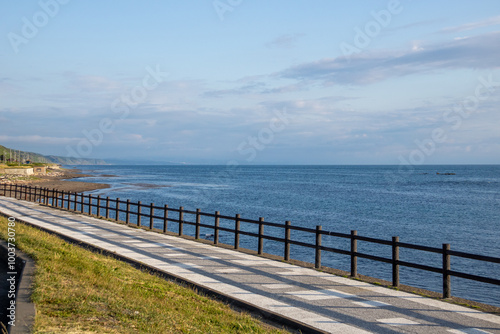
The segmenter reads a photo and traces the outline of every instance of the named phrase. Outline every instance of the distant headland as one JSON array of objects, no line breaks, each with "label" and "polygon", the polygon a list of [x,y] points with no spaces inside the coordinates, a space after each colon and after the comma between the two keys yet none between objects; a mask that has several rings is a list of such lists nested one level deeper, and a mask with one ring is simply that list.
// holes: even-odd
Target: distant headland
[{"label": "distant headland", "polygon": [[0,145],[0,163],[22,163],[20,164],[29,163],[43,163],[65,165],[108,165],[111,164],[101,159],[81,158],[68,157],[64,157],[52,155],[43,155],[38,153],[22,151],[17,149],[12,148],[8,148],[4,146]]}]

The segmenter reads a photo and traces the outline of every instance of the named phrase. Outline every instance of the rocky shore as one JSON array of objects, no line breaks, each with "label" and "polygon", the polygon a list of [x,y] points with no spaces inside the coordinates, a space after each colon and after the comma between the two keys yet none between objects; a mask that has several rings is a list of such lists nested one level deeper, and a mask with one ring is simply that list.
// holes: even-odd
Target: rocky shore
[{"label": "rocky shore", "polygon": [[71,179],[86,177],[92,176],[90,175],[82,174],[80,170],[74,169],[61,169],[59,170],[49,170],[47,174],[42,176],[38,175],[37,176],[23,177],[9,175],[3,176],[0,180],[0,185],[5,184],[15,184],[28,185],[73,192],[83,192],[97,190],[111,187],[107,184],[86,182],[80,181],[71,181]]}]

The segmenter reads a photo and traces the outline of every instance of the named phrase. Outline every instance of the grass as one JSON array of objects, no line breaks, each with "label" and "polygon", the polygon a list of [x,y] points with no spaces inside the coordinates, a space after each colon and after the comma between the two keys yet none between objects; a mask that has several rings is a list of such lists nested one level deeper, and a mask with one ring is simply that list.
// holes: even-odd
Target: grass
[{"label": "grass", "polygon": [[[32,299],[36,306],[34,333],[285,333],[262,323],[248,314],[235,311],[225,304],[197,294],[192,290],[134,268],[125,263],[103,255],[94,253],[66,242],[61,239],[39,230],[17,222],[15,227],[16,231],[16,246],[36,261],[36,271]],[[6,239],[7,219],[0,216],[0,238]]]}]

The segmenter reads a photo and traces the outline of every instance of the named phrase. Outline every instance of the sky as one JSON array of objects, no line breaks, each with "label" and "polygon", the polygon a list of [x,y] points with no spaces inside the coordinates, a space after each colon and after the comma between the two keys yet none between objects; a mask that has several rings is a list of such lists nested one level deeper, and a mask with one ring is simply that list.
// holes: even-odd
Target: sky
[{"label": "sky", "polygon": [[500,164],[500,1],[428,1],[402,0],[378,1],[200,0],[196,1],[150,0],[60,0],[20,1],[0,0],[0,145],[44,154],[90,158],[205,164]]}]

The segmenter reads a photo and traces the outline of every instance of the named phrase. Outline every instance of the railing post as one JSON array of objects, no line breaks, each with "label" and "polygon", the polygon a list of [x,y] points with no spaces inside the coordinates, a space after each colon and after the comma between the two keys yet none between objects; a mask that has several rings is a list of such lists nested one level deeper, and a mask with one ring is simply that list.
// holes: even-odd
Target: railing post
[{"label": "railing post", "polygon": [[240,223],[241,225],[240,218],[240,214],[236,214],[235,219],[235,236],[234,245],[234,249],[239,249],[240,235]]},{"label": "railing post", "polygon": [[351,240],[350,238],[351,244],[351,277],[357,277],[357,255],[356,257],[357,249],[357,241],[356,237],[357,235],[357,231],[355,230],[351,230]]},{"label": "railing post", "polygon": [[74,195],[74,210],[76,213],[77,209],[78,195],[79,194],[75,192]]},{"label": "railing post", "polygon": [[141,201],[138,201],[137,206],[137,227],[140,227],[141,225]]},{"label": "railing post", "polygon": [[399,287],[400,282],[399,269],[399,237],[397,236],[393,236],[392,239],[392,285],[395,287]]},{"label": "railing post", "polygon": [[450,257],[449,252],[450,248],[450,244],[443,244],[443,298],[450,298],[451,296],[451,281],[450,277],[449,272],[451,268],[450,261]]},{"label": "railing post", "polygon": [[101,217],[100,211],[101,207],[100,202],[101,204],[101,197],[99,194],[97,197],[97,217]]},{"label": "railing post", "polygon": [[128,225],[130,221],[130,199],[127,199],[126,210],[126,224]]},{"label": "railing post", "polygon": [[164,209],[164,218],[163,229],[163,233],[166,233],[168,230],[168,205],[165,204]]},{"label": "railing post", "polygon": [[84,213],[84,195],[82,192],[80,195],[80,202],[81,206],[80,209],[81,213]]},{"label": "railing post", "polygon": [[183,219],[184,221],[183,214],[183,207],[181,206],[179,210],[179,224],[178,235],[181,236],[183,235]]},{"label": "railing post", "polygon": [[200,210],[198,207],[196,210],[196,217],[195,234],[195,239],[200,239],[200,222],[201,218],[200,214]]},{"label": "railing post", "polygon": [[92,196],[90,193],[88,196],[89,199],[88,204],[88,214],[91,215],[92,215]]},{"label": "railing post", "polygon": [[285,243],[284,254],[284,259],[285,261],[289,261],[290,259],[290,227],[291,223],[290,221],[286,221],[285,224],[285,240],[284,245]]},{"label": "railing post", "polygon": [[116,198],[115,213],[115,221],[119,221],[119,210],[120,198]]},{"label": "railing post", "polygon": [[321,234],[322,226],[318,225],[317,227],[316,225],[316,242],[315,246],[316,248],[315,255],[315,267],[316,269],[320,269],[321,267]]},{"label": "railing post", "polygon": [[258,254],[261,255],[263,254],[263,242],[264,226],[263,221],[264,223],[264,219],[263,217],[259,217],[259,222],[258,241]]},{"label": "railing post", "polygon": [[219,242],[219,227],[220,219],[219,217],[220,213],[221,212],[217,211],[215,213],[214,231],[214,244],[216,244],[216,246]]},{"label": "railing post", "polygon": [[154,203],[151,203],[150,206],[150,217],[149,226],[149,230],[152,230],[153,229],[154,221]]},{"label": "railing post", "polygon": [[109,196],[107,196],[106,199],[106,205],[105,218],[108,219],[109,219]]},{"label": "railing post", "polygon": [[71,199],[71,193],[69,190],[67,193],[68,198],[67,199],[67,210],[70,211]]}]

